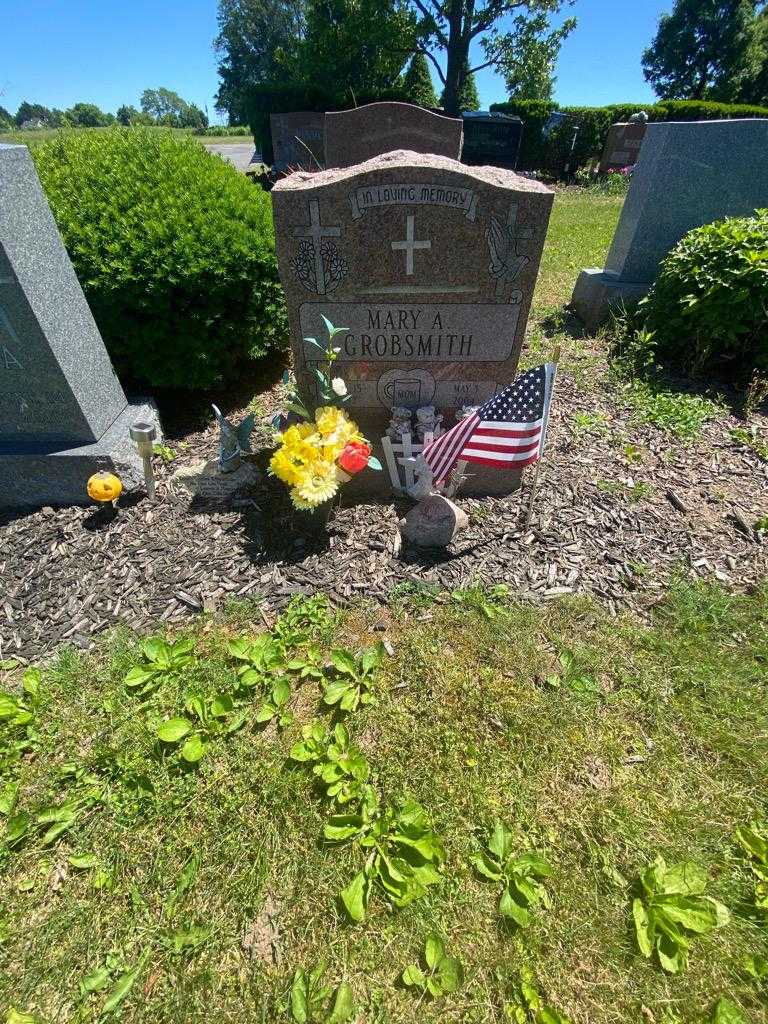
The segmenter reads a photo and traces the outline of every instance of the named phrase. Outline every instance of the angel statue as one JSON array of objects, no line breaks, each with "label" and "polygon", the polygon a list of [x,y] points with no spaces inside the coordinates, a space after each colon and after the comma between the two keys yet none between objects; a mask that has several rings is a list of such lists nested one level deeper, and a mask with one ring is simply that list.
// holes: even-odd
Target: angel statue
[{"label": "angel statue", "polygon": [[486,234],[490,255],[490,275],[501,281],[510,282],[514,281],[522,270],[530,261],[530,257],[523,255],[517,255],[516,244],[518,235],[514,223],[506,224],[492,214]]},{"label": "angel statue", "polygon": [[226,419],[217,406],[213,404],[213,409],[220,428],[219,449],[219,468],[221,472],[226,473],[237,470],[241,464],[241,454],[251,454],[251,436],[255,423],[255,415],[251,413],[236,427]]}]

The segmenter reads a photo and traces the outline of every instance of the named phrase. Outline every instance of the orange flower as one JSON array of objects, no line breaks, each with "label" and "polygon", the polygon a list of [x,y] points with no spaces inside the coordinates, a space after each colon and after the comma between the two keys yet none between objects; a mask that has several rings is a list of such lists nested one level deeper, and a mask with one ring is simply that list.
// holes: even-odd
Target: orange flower
[{"label": "orange flower", "polygon": [[338,459],[339,466],[348,473],[354,475],[367,467],[371,451],[370,446],[362,442],[356,441],[351,441],[346,444]]}]

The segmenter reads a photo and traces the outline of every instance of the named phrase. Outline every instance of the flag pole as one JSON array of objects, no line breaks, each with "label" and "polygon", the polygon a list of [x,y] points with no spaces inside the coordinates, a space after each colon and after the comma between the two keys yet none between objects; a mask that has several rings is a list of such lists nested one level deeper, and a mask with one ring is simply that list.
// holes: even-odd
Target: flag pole
[{"label": "flag pole", "polygon": [[524,532],[528,533],[531,525],[534,503],[538,490],[544,445],[546,441],[546,433],[548,425],[549,413],[553,399],[559,361],[561,354],[561,347],[558,343],[554,350],[551,362],[555,366],[547,409],[546,417],[542,433],[542,446],[539,459],[537,461],[529,497],[529,504],[525,524]]}]

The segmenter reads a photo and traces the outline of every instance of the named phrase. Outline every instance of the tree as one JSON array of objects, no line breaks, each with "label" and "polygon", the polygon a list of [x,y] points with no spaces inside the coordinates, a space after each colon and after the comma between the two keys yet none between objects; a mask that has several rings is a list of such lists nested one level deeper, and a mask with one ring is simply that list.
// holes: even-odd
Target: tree
[{"label": "tree", "polygon": [[752,103],[762,105],[768,105],[768,6],[758,16],[756,26],[756,40],[758,52],[757,67],[756,73],[750,78],[745,79],[739,91],[737,98],[739,102]]},{"label": "tree", "polygon": [[194,103],[188,103],[172,90],[161,87],[157,89],[146,89],[142,94],[140,101],[143,112],[153,118],[157,123],[173,127],[182,127],[203,128],[207,126],[208,119],[204,112]]},{"label": "tree", "polygon": [[1,106],[0,107],[0,131],[6,131],[10,130],[15,126],[13,115],[8,110]]},{"label": "tree", "polygon": [[759,71],[761,52],[761,36],[755,0],[676,0],[672,12],[661,16],[656,36],[642,56],[644,75],[662,99],[703,99],[731,101],[740,95],[747,84],[755,79]]},{"label": "tree", "polygon": [[437,98],[434,88],[426,57],[422,52],[417,52],[413,56],[403,79],[403,86],[407,91],[410,101],[420,106],[429,108],[437,106]]},{"label": "tree", "polygon": [[39,121],[45,124],[51,123],[51,111],[40,104],[34,104],[27,101],[22,101],[15,115],[14,119],[17,126],[20,127],[25,123]]},{"label": "tree", "polygon": [[[480,102],[475,79],[474,74],[465,69],[463,76],[458,98],[457,105],[459,114],[465,111],[474,111],[480,109]],[[441,95],[441,105],[445,110],[445,101],[446,91],[444,89]]]},{"label": "tree", "polygon": [[555,80],[554,69],[564,37],[556,31],[543,38],[530,37],[523,48],[526,56],[525,62],[500,60],[499,70],[504,76],[508,94],[512,99],[548,101],[552,101]]},{"label": "tree", "polygon": [[[525,68],[534,44],[543,44],[556,55],[563,41],[575,28],[576,20],[568,17],[558,29],[551,28],[550,16],[559,12],[568,0],[411,0],[421,15],[419,46],[432,62],[444,87],[444,106],[446,113],[455,115],[460,112],[460,99],[464,79],[482,68],[491,66],[501,69],[507,74],[515,67]],[[478,39],[484,51],[485,61],[472,68],[469,62],[470,45]],[[511,26],[504,31],[500,26],[501,21],[511,15]]]},{"label": "tree", "polygon": [[114,116],[104,113],[96,104],[79,102],[75,104],[65,112],[65,117],[70,124],[77,127],[103,127],[108,125],[114,121]]},{"label": "tree", "polygon": [[134,123],[134,119],[138,117],[140,113],[135,106],[123,104],[116,110],[116,118],[119,124],[125,126],[129,126]]},{"label": "tree", "polygon": [[285,80],[287,76],[286,60],[304,37],[306,0],[219,0],[218,9],[219,33],[213,46],[221,56],[218,71],[221,81],[216,99],[216,110],[227,113],[230,124],[244,124],[247,119],[245,97],[249,86]]},{"label": "tree", "polygon": [[304,80],[332,94],[337,94],[340,101],[353,102],[360,93],[375,93],[398,85],[403,65],[416,47],[417,19],[406,0],[309,0],[306,15],[305,37],[296,49],[289,67],[295,80]]}]

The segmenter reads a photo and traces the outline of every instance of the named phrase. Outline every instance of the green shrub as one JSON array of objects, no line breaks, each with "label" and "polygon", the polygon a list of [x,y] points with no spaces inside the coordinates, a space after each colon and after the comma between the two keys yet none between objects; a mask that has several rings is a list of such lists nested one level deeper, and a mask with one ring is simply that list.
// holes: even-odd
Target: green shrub
[{"label": "green shrub", "polygon": [[33,154],[44,188],[77,273],[118,373],[131,383],[188,388],[209,388],[235,376],[246,359],[258,357],[284,342],[286,331],[284,304],[276,267],[270,197],[220,158],[207,153],[197,141],[155,129],[118,128],[95,132],[65,132],[37,147]]},{"label": "green shrub", "polygon": [[211,125],[204,128],[196,128],[193,135],[207,137],[251,137],[252,133],[250,127],[245,125]]},{"label": "green shrub", "polygon": [[664,259],[652,289],[639,305],[638,314],[644,325],[643,335],[652,347],[656,362],[680,366],[689,371],[715,370],[740,383],[755,371],[768,371],[768,210],[760,210],[752,217],[726,219],[691,230]]},{"label": "green shrub", "polygon": [[[699,101],[664,101],[654,104],[630,103],[612,104],[604,107],[560,106],[553,101],[510,101],[492,104],[490,109],[520,116],[524,122],[522,145],[518,166],[519,170],[561,169],[565,158],[565,148],[570,149],[574,124],[579,126],[573,157],[574,166],[579,167],[599,158],[602,153],[610,126],[615,123],[627,121],[635,112],[645,109],[650,121],[686,121],[754,117],[768,117],[768,108],[756,106],[727,104]],[[557,111],[571,115],[574,119],[546,140],[542,140],[542,129],[551,113]]]}]

